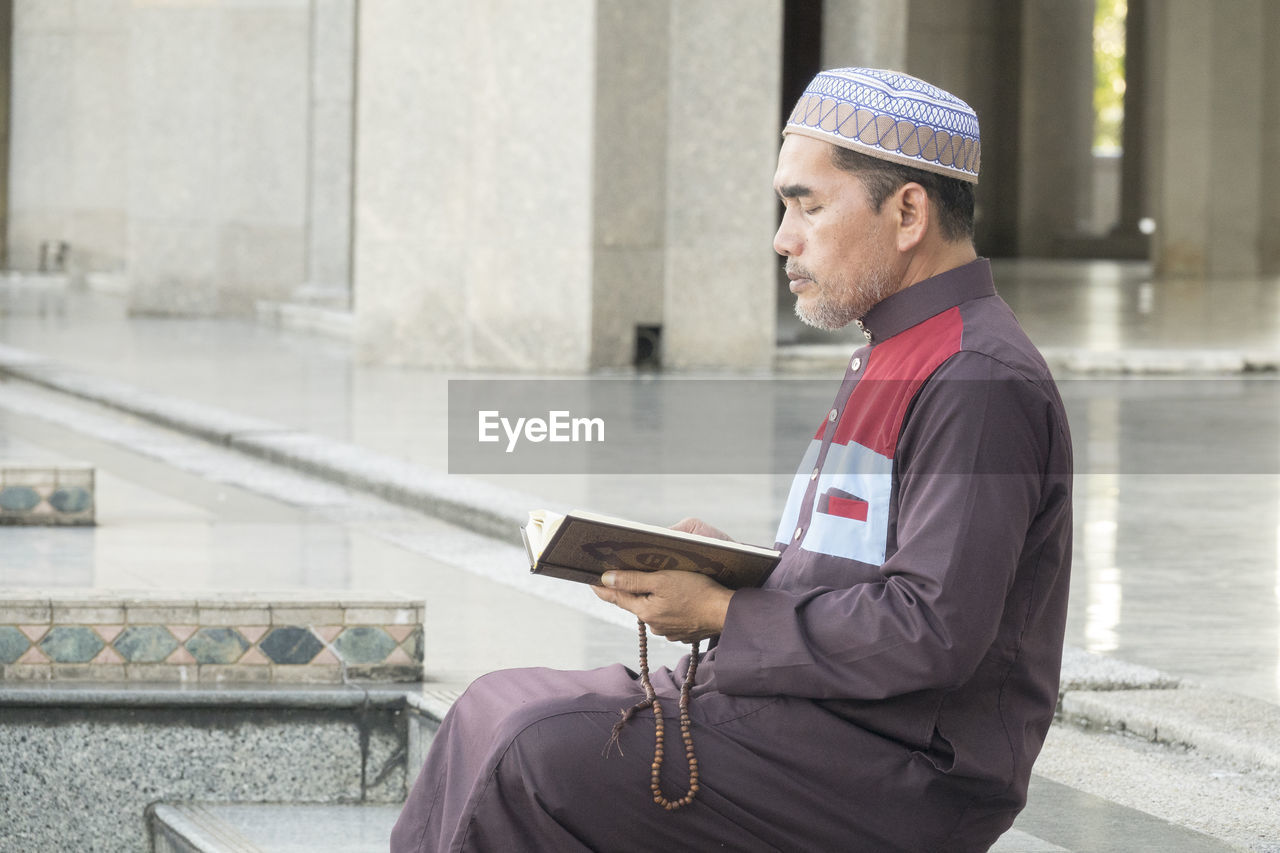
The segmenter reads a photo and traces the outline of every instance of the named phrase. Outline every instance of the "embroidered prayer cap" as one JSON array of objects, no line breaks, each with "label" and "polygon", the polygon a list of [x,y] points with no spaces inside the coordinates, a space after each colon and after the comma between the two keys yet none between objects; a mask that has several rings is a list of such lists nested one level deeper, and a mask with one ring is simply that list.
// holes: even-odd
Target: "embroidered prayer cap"
[{"label": "embroidered prayer cap", "polygon": [[783,132],[808,136],[872,156],[977,184],[980,155],[978,118],[972,108],[954,95],[910,75],[894,71],[863,68],[842,68],[820,72],[809,84],[789,118]]}]

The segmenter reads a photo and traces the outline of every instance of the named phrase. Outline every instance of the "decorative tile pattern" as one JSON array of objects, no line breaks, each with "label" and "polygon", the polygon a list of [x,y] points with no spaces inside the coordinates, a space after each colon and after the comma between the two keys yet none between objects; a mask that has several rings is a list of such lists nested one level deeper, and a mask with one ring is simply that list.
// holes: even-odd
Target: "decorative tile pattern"
[{"label": "decorative tile pattern", "polygon": [[0,664],[11,664],[18,660],[30,646],[30,642],[26,636],[14,626],[0,626]]},{"label": "decorative tile pattern", "polygon": [[408,638],[402,643],[402,646],[408,654],[411,660],[420,665],[424,662],[424,633],[423,626],[420,624],[413,629]]},{"label": "decorative tile pattern", "polygon": [[413,599],[348,593],[266,596],[213,594],[196,597],[154,592],[122,593],[97,590],[65,590],[55,594],[0,590],[0,680],[198,681],[220,683],[335,683],[347,680],[414,681],[422,680],[424,604]]},{"label": "decorative tile pattern", "polygon": [[378,627],[352,627],[347,629],[333,642],[343,662],[355,664],[368,664],[383,661],[396,650],[397,644],[386,631]]},{"label": "decorative tile pattern", "polygon": [[194,657],[199,664],[228,664],[236,662],[250,646],[249,642],[232,627],[200,628],[185,644],[186,648]]},{"label": "decorative tile pattern", "polygon": [[91,628],[84,626],[55,626],[39,642],[40,647],[52,663],[85,663],[93,659],[104,647],[104,642]]},{"label": "decorative tile pattern", "polygon": [[94,469],[87,467],[47,467],[0,465],[0,524],[35,525],[74,525],[94,523]]},{"label": "decorative tile pattern", "polygon": [[307,628],[296,626],[289,626],[272,629],[260,642],[260,648],[274,664],[308,664],[324,649],[324,643]]},{"label": "decorative tile pattern", "polygon": [[164,661],[178,646],[178,642],[168,630],[162,626],[139,625],[126,627],[115,636],[113,643],[114,649],[118,652],[123,662],[142,663],[154,663]]}]

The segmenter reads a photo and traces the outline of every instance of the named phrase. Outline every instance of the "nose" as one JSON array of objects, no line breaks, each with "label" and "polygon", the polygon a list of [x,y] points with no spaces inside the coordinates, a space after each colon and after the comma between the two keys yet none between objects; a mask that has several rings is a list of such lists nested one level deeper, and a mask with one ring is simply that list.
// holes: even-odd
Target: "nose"
[{"label": "nose", "polygon": [[783,215],[773,241],[773,247],[778,254],[788,258],[798,255],[801,247],[801,242],[793,218],[793,212],[788,208],[784,208]]}]

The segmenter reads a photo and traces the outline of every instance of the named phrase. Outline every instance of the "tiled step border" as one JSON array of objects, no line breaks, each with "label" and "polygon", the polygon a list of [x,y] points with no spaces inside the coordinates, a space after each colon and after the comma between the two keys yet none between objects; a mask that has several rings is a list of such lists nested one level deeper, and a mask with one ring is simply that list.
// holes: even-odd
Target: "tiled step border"
[{"label": "tiled step border", "polygon": [[0,525],[92,525],[95,521],[95,477],[93,467],[80,465],[35,465],[0,461]]},{"label": "tiled step border", "polygon": [[133,591],[0,589],[0,681],[194,682],[289,683],[340,683],[351,679],[392,682],[417,682],[423,679],[423,624],[426,603],[408,596],[349,592],[317,593],[176,593]]}]

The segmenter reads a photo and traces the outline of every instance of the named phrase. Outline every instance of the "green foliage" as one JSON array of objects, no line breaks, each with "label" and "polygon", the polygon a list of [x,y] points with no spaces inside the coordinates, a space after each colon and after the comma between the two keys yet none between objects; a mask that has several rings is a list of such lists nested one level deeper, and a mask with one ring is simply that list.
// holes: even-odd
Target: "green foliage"
[{"label": "green foliage", "polygon": [[1096,0],[1093,37],[1094,45],[1094,148],[1115,151],[1121,149],[1124,112],[1123,100],[1125,89],[1125,26],[1127,11],[1127,0]]}]

